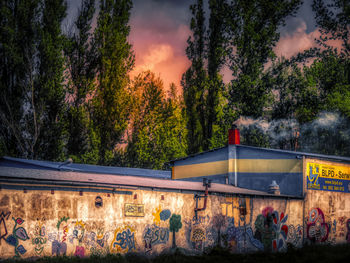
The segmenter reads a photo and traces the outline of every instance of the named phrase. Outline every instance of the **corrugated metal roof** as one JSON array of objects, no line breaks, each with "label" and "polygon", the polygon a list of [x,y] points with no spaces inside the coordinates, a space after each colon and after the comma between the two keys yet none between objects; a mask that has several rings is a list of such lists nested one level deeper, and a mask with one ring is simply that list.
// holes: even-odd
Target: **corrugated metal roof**
[{"label": "corrugated metal roof", "polygon": [[[27,169],[11,167],[1,167],[0,172],[0,179],[4,180],[7,182],[15,181],[21,179],[33,183],[44,183],[46,182],[58,184],[64,184],[76,182],[94,186],[101,185],[128,187],[147,188],[165,190],[199,191],[204,191],[204,187],[202,182],[195,182],[175,180],[160,179],[125,175],[96,174],[92,173],[86,173],[71,171],[58,171],[38,169]],[[265,192],[241,188],[228,185],[212,183],[209,192],[216,193],[264,196],[287,197],[287,196],[276,196]],[[294,198],[292,196],[288,196],[289,197]]]},{"label": "corrugated metal roof", "polygon": [[158,170],[135,168],[118,167],[110,166],[101,166],[75,163],[67,164],[63,162],[56,162],[33,160],[23,159],[19,158],[7,157],[2,157],[0,160],[0,166],[16,167],[16,164],[21,164],[21,167],[29,166],[28,169],[35,167],[46,168],[53,170],[62,171],[72,171],[90,173],[110,174],[117,175],[124,175],[139,176],[160,178],[164,178],[171,179],[171,171]]}]

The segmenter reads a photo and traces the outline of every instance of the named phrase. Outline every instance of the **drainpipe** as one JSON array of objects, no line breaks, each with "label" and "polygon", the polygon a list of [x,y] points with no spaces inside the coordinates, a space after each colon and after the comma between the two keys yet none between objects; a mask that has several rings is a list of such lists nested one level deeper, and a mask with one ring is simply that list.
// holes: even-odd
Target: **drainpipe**
[{"label": "drainpipe", "polygon": [[[197,221],[197,215],[198,211],[204,211],[206,208],[207,204],[208,192],[208,188],[210,188],[211,184],[211,180],[208,180],[204,178],[203,181],[203,186],[205,186],[205,191],[204,195],[195,195],[194,198],[196,201],[196,206],[194,210],[195,214],[195,217]],[[199,208],[198,205],[198,200],[202,199],[200,198],[204,198],[204,203],[202,208]]]}]

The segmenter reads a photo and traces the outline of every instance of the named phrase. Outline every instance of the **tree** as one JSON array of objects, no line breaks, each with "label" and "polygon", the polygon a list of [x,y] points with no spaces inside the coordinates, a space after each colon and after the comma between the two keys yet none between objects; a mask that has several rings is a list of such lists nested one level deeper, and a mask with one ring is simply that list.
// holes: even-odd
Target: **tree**
[{"label": "tree", "polygon": [[3,55],[1,89],[2,94],[1,120],[1,133],[6,143],[6,152],[12,155],[23,157],[56,160],[62,159],[64,154],[65,138],[65,125],[63,115],[65,107],[65,93],[63,85],[63,59],[62,52],[64,43],[60,25],[66,14],[66,5],[64,1],[41,1],[7,1],[1,3],[1,51]]},{"label": "tree", "polygon": [[33,158],[35,154],[34,149],[39,136],[40,126],[38,122],[39,117],[37,112],[40,108],[35,96],[36,87],[34,82],[36,69],[35,64],[35,57],[39,26],[36,17],[39,17],[39,0],[32,1],[1,1],[0,6],[0,121],[0,138],[3,154],[21,157],[28,157]]},{"label": "tree", "polygon": [[182,114],[182,105],[181,99],[176,93],[176,88],[174,84],[171,85],[169,94],[167,99],[164,92],[163,83],[159,77],[156,77],[154,73],[148,71],[140,74],[135,78],[132,93],[134,94],[133,99],[133,111],[130,123],[131,134],[129,138],[126,150],[127,162],[127,166],[160,169],[165,168],[164,163],[176,158],[182,157],[186,155],[186,134],[185,119]]},{"label": "tree", "polygon": [[42,26],[40,32],[40,39],[38,47],[38,61],[40,61],[38,83],[38,91],[35,99],[40,102],[39,104],[43,105],[43,113],[40,119],[41,123],[41,131],[35,148],[36,154],[35,158],[53,160],[64,160],[65,156],[65,151],[66,131],[64,115],[66,107],[65,100],[65,89],[63,83],[64,59],[63,54],[63,50],[65,39],[61,31],[61,23],[65,17],[67,6],[65,0],[56,0],[54,1],[44,0],[42,4]]},{"label": "tree", "polygon": [[301,0],[285,0],[281,1],[267,0],[235,0],[230,3],[227,9],[228,13],[227,26],[231,49],[229,55],[229,64],[233,74],[233,80],[231,81],[229,93],[229,107],[233,110],[237,111],[239,115],[250,116],[256,118],[262,116],[269,94],[270,89],[263,80],[264,67],[268,61],[275,57],[273,49],[279,38],[278,28],[283,25],[287,16],[295,14],[301,3]]},{"label": "tree", "polygon": [[181,215],[173,214],[172,215],[169,221],[169,224],[170,222],[169,230],[173,232],[173,240],[172,247],[175,248],[176,248],[176,245],[175,232],[177,232],[182,228]]},{"label": "tree", "polygon": [[220,72],[225,62],[227,50],[227,44],[228,40],[226,34],[226,24],[224,23],[226,14],[227,0],[210,0],[209,3],[210,14],[209,19],[209,29],[207,33],[207,45],[206,50],[207,56],[208,88],[206,102],[206,133],[207,138],[204,147],[206,150],[210,148],[215,148],[226,144],[228,126],[224,119],[224,109],[226,102],[224,99],[225,86],[222,79]]},{"label": "tree", "polygon": [[92,163],[95,164],[99,161],[98,152],[99,141],[96,132],[92,125],[91,116],[91,99],[96,88],[95,85],[97,57],[97,52],[95,44],[92,38],[91,28],[91,24],[95,11],[95,0],[84,0],[79,11],[74,30],[67,38],[67,43],[65,47],[65,54],[67,61],[68,77],[68,103],[69,103],[67,112],[69,137],[67,147],[68,154],[72,157],[74,162]]},{"label": "tree", "polygon": [[108,164],[108,161],[112,158],[116,145],[121,142],[126,129],[130,110],[130,95],[127,89],[129,82],[128,74],[134,65],[134,55],[132,51],[132,47],[128,42],[128,37],[130,30],[128,23],[132,6],[131,0],[101,0],[100,5],[100,12],[97,21],[97,27],[95,31],[95,39],[98,50],[98,56],[97,67],[98,73],[97,86],[93,102],[93,122],[100,141],[100,164]]},{"label": "tree", "polygon": [[192,63],[189,69],[184,74],[182,78],[181,84],[183,88],[184,99],[186,107],[186,113],[188,117],[187,130],[188,128],[188,154],[195,153],[207,149],[206,120],[206,112],[205,107],[207,84],[207,74],[204,68],[205,44],[205,27],[204,20],[205,20],[202,0],[198,0],[196,4],[191,5],[190,8],[193,16],[190,27],[193,32],[193,37],[189,37],[187,41],[188,45],[186,52],[187,56]]}]

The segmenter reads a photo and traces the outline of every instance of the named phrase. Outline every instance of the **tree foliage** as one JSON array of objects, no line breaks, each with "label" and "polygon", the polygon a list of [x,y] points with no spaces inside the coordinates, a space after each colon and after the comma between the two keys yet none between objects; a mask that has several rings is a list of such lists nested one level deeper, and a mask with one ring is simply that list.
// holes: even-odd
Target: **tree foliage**
[{"label": "tree foliage", "polygon": [[95,39],[98,52],[97,59],[97,67],[98,73],[97,86],[93,101],[93,116],[94,126],[100,140],[99,152],[100,158],[99,163],[107,163],[113,156],[113,152],[117,144],[121,142],[126,129],[131,105],[130,94],[127,89],[129,82],[128,74],[134,66],[134,55],[131,44],[127,40],[130,30],[129,21],[132,4],[131,0],[108,0],[100,2],[100,11],[98,16],[97,25],[95,32]]},{"label": "tree foliage", "polygon": [[159,169],[164,168],[164,163],[177,158],[185,156],[187,147],[186,134],[185,119],[182,114],[183,109],[182,100],[176,93],[176,87],[172,84],[168,97],[165,94],[162,80],[153,73],[149,71],[140,74],[135,78],[132,91],[133,97],[133,111],[130,126],[131,135],[129,136],[128,143],[126,150],[127,160],[127,165],[134,167],[139,167]]},{"label": "tree foliage", "polygon": [[267,101],[270,89],[264,80],[264,67],[266,63],[275,57],[273,49],[279,39],[280,35],[278,30],[280,26],[284,25],[286,17],[295,14],[301,3],[301,0],[285,0],[281,1],[267,0],[236,0],[229,3],[227,24],[231,50],[229,56],[229,64],[232,71],[233,79],[231,82],[229,96],[229,105],[232,110],[236,110],[241,115],[255,117],[255,118],[263,116],[264,109],[267,105]]},{"label": "tree foliage", "polygon": [[91,116],[92,108],[91,98],[96,90],[95,80],[96,76],[97,58],[97,52],[95,42],[93,38],[91,23],[95,12],[95,0],[84,0],[81,5],[78,16],[74,24],[73,31],[68,35],[65,47],[65,52],[68,75],[67,78],[69,80],[67,84],[68,88],[67,101],[68,99],[67,120],[69,137],[67,147],[68,153],[74,162],[79,162],[95,164],[99,161],[99,140],[92,124]]}]

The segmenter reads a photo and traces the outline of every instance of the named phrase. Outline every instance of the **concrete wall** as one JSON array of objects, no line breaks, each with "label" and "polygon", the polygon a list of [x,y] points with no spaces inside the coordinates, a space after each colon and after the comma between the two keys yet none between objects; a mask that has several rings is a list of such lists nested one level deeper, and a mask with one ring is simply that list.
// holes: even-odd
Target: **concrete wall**
[{"label": "concrete wall", "polygon": [[[209,195],[207,210],[198,212],[197,219],[194,212],[195,202],[193,193],[166,192],[145,190],[126,190],[117,194],[87,192],[61,191],[52,192],[48,190],[35,191],[11,190],[1,189],[0,194],[0,258],[21,257],[37,257],[57,255],[86,256],[93,254],[124,253],[132,251],[146,253],[158,253],[172,247],[174,237],[177,247],[199,252],[218,243],[235,252],[257,251],[261,250],[276,251],[286,249],[288,243],[298,246],[302,246],[303,232],[303,200],[287,200],[282,198],[254,197],[228,197],[216,195]],[[199,203],[200,208],[203,204],[203,198]],[[102,198],[102,206],[96,207],[100,202]],[[178,230],[174,236],[173,229]]]},{"label": "concrete wall", "polygon": [[[350,196],[349,191],[350,179],[339,179],[339,169],[345,174],[350,175],[350,165],[348,164],[332,162],[314,159],[306,159],[304,164],[305,184],[305,229],[305,241],[309,243],[331,244],[350,243]],[[308,179],[308,162],[319,166],[319,172],[314,171],[315,175],[319,176],[318,180],[315,179],[315,184],[307,185],[310,184],[310,179]],[[324,174],[327,175],[329,170],[333,170],[334,174],[331,172],[329,177],[322,176],[322,169],[327,170]],[[327,180],[323,180],[323,183],[320,183],[323,178],[327,178]],[[322,190],[324,185],[328,189]],[[320,187],[315,187],[314,185],[320,185]]]}]

